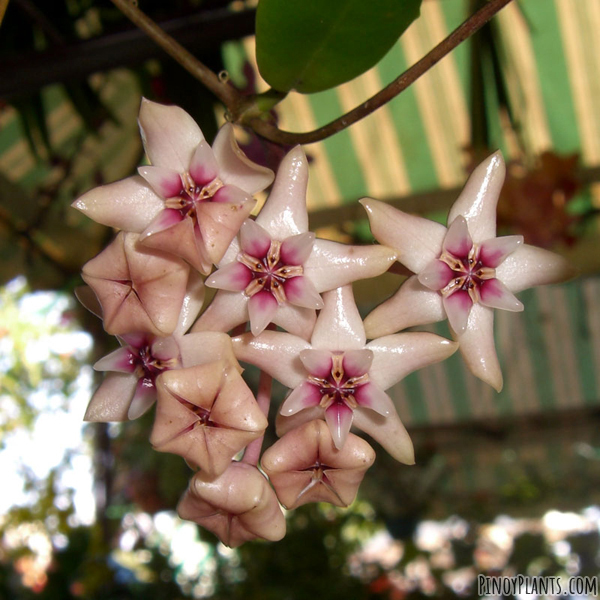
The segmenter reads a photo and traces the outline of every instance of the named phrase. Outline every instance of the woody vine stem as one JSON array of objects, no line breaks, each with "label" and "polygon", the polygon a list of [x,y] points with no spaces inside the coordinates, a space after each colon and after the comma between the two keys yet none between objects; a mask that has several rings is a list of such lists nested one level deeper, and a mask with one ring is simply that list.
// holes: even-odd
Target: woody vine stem
[{"label": "woody vine stem", "polygon": [[245,97],[231,84],[223,81],[210,69],[196,58],[139,9],[136,3],[129,0],[111,0],[115,5],[133,22],[194,77],[204,84],[225,106],[230,120],[248,127],[267,140],[284,145],[309,144],[323,140],[343,130],[369,115],[401,93],[455,48],[484,26],[490,19],[512,0],[490,0],[464,22],[420,60],[372,97],[348,112],[323,126],[308,132],[292,132],[279,129],[272,121],[268,120],[268,110],[278,102],[285,98],[286,94],[272,90],[260,95]]}]

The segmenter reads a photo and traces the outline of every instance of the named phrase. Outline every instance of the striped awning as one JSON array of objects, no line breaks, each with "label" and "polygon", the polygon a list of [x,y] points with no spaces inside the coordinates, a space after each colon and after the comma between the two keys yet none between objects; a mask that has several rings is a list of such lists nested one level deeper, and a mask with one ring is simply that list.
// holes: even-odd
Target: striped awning
[{"label": "striped awning", "polygon": [[[497,312],[497,345],[505,378],[504,390],[499,394],[467,373],[459,356],[408,377],[392,391],[402,417],[410,427],[430,426],[599,405],[600,397],[600,277],[592,275],[565,285],[526,291],[521,296],[526,308],[524,314]],[[464,184],[469,159],[468,48],[463,44],[391,103],[364,120],[329,139],[305,148],[311,159],[308,208],[313,212],[353,204],[364,195],[386,200],[413,197],[421,191],[456,189]],[[560,153],[580,152],[583,167],[600,168],[600,2],[596,0],[523,0],[509,4],[498,16],[508,89],[519,127],[519,142],[491,97],[489,104],[493,138],[509,159],[536,156],[547,149]],[[82,135],[87,136],[68,185],[74,189],[93,185],[94,172],[100,168],[106,181],[130,175],[141,152],[136,120],[140,93],[135,78],[124,70],[96,76],[93,83],[121,123],[107,122],[95,137],[85,133],[80,119],[58,86],[46,89],[45,99],[51,110],[50,133],[57,149],[71,148]],[[339,88],[307,96],[293,93],[278,106],[281,128],[304,132],[323,124],[368,98],[417,60],[465,19],[469,3],[464,0],[423,0],[422,15],[376,68]],[[52,167],[32,157],[14,111],[9,108],[0,113],[0,175],[29,187],[53,177]],[[226,43],[224,57],[235,83],[243,60],[252,60],[254,39]],[[358,295],[364,309],[371,307],[383,288],[376,282],[367,294]],[[426,212],[428,207],[411,204],[411,210]],[[81,217],[74,211],[66,217],[76,223]],[[448,336],[442,326],[431,329]],[[267,88],[259,79],[259,92]],[[593,243],[591,254],[600,255]]]}]

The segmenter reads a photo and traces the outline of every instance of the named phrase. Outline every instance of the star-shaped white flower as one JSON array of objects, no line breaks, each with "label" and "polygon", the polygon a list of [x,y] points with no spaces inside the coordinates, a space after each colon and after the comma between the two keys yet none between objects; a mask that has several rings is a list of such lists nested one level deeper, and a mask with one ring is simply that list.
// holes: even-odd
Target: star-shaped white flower
[{"label": "star-shaped white flower", "polygon": [[564,281],[573,275],[574,271],[562,257],[548,251],[524,244],[522,236],[496,237],[496,207],[505,175],[505,165],[501,153],[496,152],[476,168],[448,215],[448,228],[438,223],[400,211],[384,203],[369,199],[361,200],[368,213],[373,235],[380,242],[397,250],[400,262],[416,274],[405,282],[394,296],[371,312],[364,321],[368,338],[384,335],[412,326],[436,322],[447,318],[465,360],[472,373],[499,391],[502,387],[502,375],[496,354],[493,333],[493,308],[520,312],[524,305],[512,294],[533,286]]},{"label": "star-shaped white flower", "polygon": [[316,238],[308,230],[308,216],[306,202],[308,166],[305,154],[300,147],[295,147],[282,161],[271,194],[255,221],[247,220],[241,228],[239,238],[233,240],[217,270],[206,281],[207,286],[221,289],[194,327],[195,331],[205,329],[226,331],[249,320],[253,334],[258,335],[271,322],[306,339],[310,336],[316,317],[315,310],[323,307],[321,293],[357,280],[376,276],[384,272],[395,261],[395,251],[381,246],[350,246]]},{"label": "star-shaped white flower", "polygon": [[256,337],[246,334],[233,339],[234,351],[238,359],[254,364],[293,390],[282,405],[281,414],[284,420],[278,427],[278,434],[282,435],[291,429],[313,419],[325,418],[336,447],[342,449],[352,423],[378,441],[397,460],[409,464],[414,462],[412,443],[398,416],[392,401],[385,391],[413,371],[445,359],[457,349],[457,344],[433,334],[421,332],[410,332],[387,336],[366,343],[365,330],[353,297],[352,288],[348,285],[323,294],[324,307],[318,317],[310,342],[289,333],[266,331]]},{"label": "star-shaped white flower", "polygon": [[166,106],[143,99],[139,115],[139,124],[144,147],[151,164],[140,168],[139,175],[92,189],[74,202],[73,206],[101,224],[140,234],[140,240],[147,246],[169,252],[183,258],[203,274],[209,274],[213,264],[221,260],[226,249],[255,205],[252,195],[266,188],[273,180],[273,172],[250,161],[238,147],[230,123],[221,128],[211,149],[198,126],[188,113],[176,106]]}]

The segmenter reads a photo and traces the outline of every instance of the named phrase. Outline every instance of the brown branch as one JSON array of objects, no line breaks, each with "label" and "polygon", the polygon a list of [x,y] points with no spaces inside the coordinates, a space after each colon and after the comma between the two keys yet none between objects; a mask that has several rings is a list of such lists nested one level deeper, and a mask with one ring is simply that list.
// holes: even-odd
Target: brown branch
[{"label": "brown branch", "polygon": [[461,43],[475,33],[512,0],[489,0],[485,5],[471,16],[426,55],[382,90],[349,112],[322,127],[309,132],[299,133],[280,130],[270,122],[258,119],[245,123],[261,136],[273,142],[285,145],[306,144],[318,142],[339,132],[372,113],[398,95],[424,74]]},{"label": "brown branch", "polygon": [[239,92],[232,86],[224,82],[210,69],[195,57],[151,19],[147,16],[130,0],[111,0],[125,16],[141,29],[158,45],[194,77],[206,86],[227,108],[232,115],[236,115],[239,106],[241,106],[244,100]]},{"label": "brown branch", "polygon": [[0,25],[1,25],[7,8],[9,0],[0,0]]}]

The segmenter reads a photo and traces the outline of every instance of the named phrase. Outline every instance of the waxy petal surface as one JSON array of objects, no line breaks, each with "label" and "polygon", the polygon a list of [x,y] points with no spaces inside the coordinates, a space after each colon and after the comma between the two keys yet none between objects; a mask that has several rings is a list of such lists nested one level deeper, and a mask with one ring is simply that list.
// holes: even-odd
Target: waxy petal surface
[{"label": "waxy petal surface", "polygon": [[373,362],[369,372],[372,381],[385,390],[393,386],[409,374],[424,367],[444,360],[453,354],[458,348],[457,343],[434,334],[426,332],[406,332],[378,338],[368,343],[366,348],[373,352]]},{"label": "waxy petal surface", "polygon": [[304,276],[298,276],[287,280],[284,284],[284,288],[288,302],[297,306],[315,310],[322,309],[324,305],[321,297],[310,279]]},{"label": "waxy petal surface", "polygon": [[506,236],[492,239],[482,242],[479,257],[486,266],[496,268],[512,253],[523,244],[523,236],[517,235],[513,236]]},{"label": "waxy petal surface", "polygon": [[479,164],[469,178],[463,190],[449,212],[448,223],[451,224],[460,214],[466,219],[473,242],[477,244],[496,236],[496,207],[505,176],[506,168],[502,154],[498,151]]},{"label": "waxy petal surface", "polygon": [[453,278],[454,274],[448,265],[440,260],[435,259],[425,267],[425,268],[418,276],[419,283],[431,290],[438,291],[444,288],[450,281]]},{"label": "waxy petal surface", "polygon": [[350,246],[331,241],[318,239],[314,243],[313,250],[304,265],[304,273],[313,283],[319,293],[340,287],[361,279],[366,279],[380,275],[386,271],[395,262],[397,253],[393,249],[378,245],[362,246]]},{"label": "waxy petal surface", "polygon": [[570,265],[566,259],[559,255],[543,249],[523,244],[505,259],[496,269],[496,275],[506,286],[511,292],[515,293],[531,287],[567,281],[576,275],[576,270]]},{"label": "waxy petal surface", "polygon": [[164,207],[164,202],[141,176],[134,176],[116,182],[94,188],[84,194],[71,205],[98,223],[111,227],[137,233],[142,232],[152,220]]},{"label": "waxy petal surface", "polygon": [[301,147],[297,146],[286,155],[281,163],[271,192],[267,201],[256,218],[256,222],[267,230],[273,239],[283,240],[291,236],[308,232],[308,215],[306,205],[306,193],[308,178],[308,166],[305,154]]},{"label": "waxy petal surface", "polygon": [[84,420],[90,422],[120,422],[128,420],[128,412],[131,401],[135,392],[138,379],[136,375],[132,374],[118,373],[109,373],[104,379],[92,397],[85,414]]},{"label": "waxy petal surface", "polygon": [[179,195],[182,190],[182,183],[180,175],[177,171],[163,167],[153,166],[143,166],[138,169],[138,174],[146,180],[160,198],[167,199]]},{"label": "waxy petal surface", "polygon": [[314,385],[306,381],[304,381],[289,394],[281,406],[280,413],[285,416],[291,416],[302,410],[319,405],[322,396],[318,388]]},{"label": "waxy petal surface", "polygon": [[281,259],[284,264],[291,265],[302,265],[306,262],[312,251],[315,239],[315,234],[311,232],[307,232],[286,238],[282,243],[281,248]]},{"label": "waxy petal surface", "polygon": [[355,349],[360,349],[365,345],[366,339],[363,323],[355,303],[351,286],[344,286],[323,294],[324,306],[319,315],[311,339],[312,347],[336,351]]},{"label": "waxy petal surface", "polygon": [[384,417],[371,410],[363,408],[359,406],[354,412],[354,425],[369,435],[375,440],[396,460],[402,463],[410,465],[414,464],[414,450],[412,442],[409,435],[396,412]]},{"label": "waxy petal surface", "polygon": [[277,301],[270,292],[262,291],[249,298],[248,303],[248,311],[252,335],[258,335],[271,323],[278,308]]},{"label": "waxy petal surface", "polygon": [[474,305],[467,291],[460,290],[447,297],[443,298],[443,304],[450,326],[455,333],[459,336],[466,329],[469,316],[471,310]]},{"label": "waxy petal surface", "polygon": [[470,371],[477,377],[492,386],[496,391],[500,392],[503,386],[503,379],[495,348],[494,337],[494,310],[485,306],[476,303],[471,310],[467,326],[464,332],[457,336],[460,351]]},{"label": "waxy petal surface", "polygon": [[267,421],[246,384],[236,369],[229,367],[222,360],[185,369],[164,372],[157,380],[158,398],[155,422],[150,440],[156,450],[180,454],[191,464],[198,465],[206,477],[215,478],[227,469],[235,455],[252,441],[263,434]]},{"label": "waxy petal surface", "polygon": [[271,245],[271,237],[267,231],[252,219],[247,219],[242,224],[239,232],[240,246],[241,251],[248,254],[253,257],[259,259],[266,257]]},{"label": "waxy petal surface", "polygon": [[211,182],[219,176],[219,167],[213,151],[207,142],[203,139],[199,144],[195,150],[189,165],[189,172],[197,186],[205,186]]},{"label": "waxy petal surface", "polygon": [[263,190],[273,182],[274,174],[272,170],[261,166],[249,160],[239,147],[235,139],[233,125],[226,124],[220,128],[213,143],[212,149],[219,165],[219,176],[224,183],[235,186],[252,195]]},{"label": "waxy petal surface", "polygon": [[315,420],[291,431],[266,450],[261,460],[261,466],[271,481],[281,503],[289,509],[311,502],[329,502],[337,506],[349,506],[355,499],[358,487],[366,471],[374,462],[375,454],[372,448],[362,439],[350,433],[342,451],[336,449],[327,427],[323,421]]},{"label": "waxy petal surface", "polygon": [[186,111],[176,106],[168,106],[153,102],[143,98],[141,105],[138,119],[143,143],[147,155],[152,165],[169,168],[182,173],[188,170],[194,152],[204,137],[200,129],[194,120]]},{"label": "waxy petal surface", "polygon": [[207,278],[206,283],[207,287],[221,289],[233,292],[242,292],[252,280],[252,275],[249,269],[239,262],[232,262],[220,268],[214,272]]},{"label": "waxy petal surface", "polygon": [[265,478],[256,468],[244,463],[238,462],[232,464],[221,476],[212,481],[204,481],[199,473],[194,477],[177,507],[177,512],[181,518],[193,521],[212,532],[227,546],[234,548],[249,540],[260,538],[272,541],[279,541],[285,535],[286,523],[275,494]]},{"label": "waxy petal surface", "polygon": [[494,278],[484,282],[481,287],[480,292],[480,303],[491,308],[506,310],[514,312],[519,312],[524,310],[524,306],[504,285],[500,280]]},{"label": "waxy petal surface", "polygon": [[265,371],[287,387],[294,388],[300,385],[306,378],[306,369],[300,358],[301,352],[311,348],[310,344],[300,337],[288,333],[271,331],[265,331],[259,336],[255,337],[248,333],[232,338],[234,353],[239,360],[253,364]]},{"label": "waxy petal surface", "polygon": [[344,404],[333,404],[325,410],[325,419],[333,440],[334,444],[337,449],[343,448],[353,422],[354,411]]},{"label": "waxy petal surface", "polygon": [[137,331],[145,331],[158,335],[170,335],[175,329],[185,295],[189,272],[189,267],[178,258],[142,247],[137,243],[138,235],[120,233],[110,245],[96,257],[84,265],[82,277],[94,290],[103,308],[104,325],[107,332],[116,335]]},{"label": "waxy petal surface", "polygon": [[458,257],[466,257],[471,249],[473,244],[469,231],[466,220],[462,215],[458,215],[450,224],[443,243],[443,249]]},{"label": "waxy petal surface", "polygon": [[427,264],[439,257],[446,232],[446,228],[440,224],[421,217],[402,212],[386,203],[365,198],[359,201],[367,212],[372,233],[379,243],[394,249],[398,255],[397,260],[414,272],[417,273],[424,269]]}]

